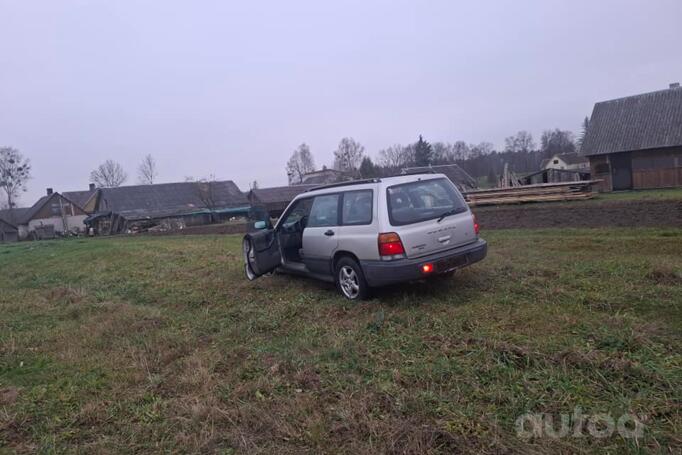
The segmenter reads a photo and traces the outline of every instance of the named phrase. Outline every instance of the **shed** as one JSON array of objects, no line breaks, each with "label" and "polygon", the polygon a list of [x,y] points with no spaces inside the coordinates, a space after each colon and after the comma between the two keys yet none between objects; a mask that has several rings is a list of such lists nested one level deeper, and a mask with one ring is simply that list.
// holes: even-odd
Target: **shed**
[{"label": "shed", "polygon": [[596,103],[582,147],[582,153],[589,158],[592,178],[604,180],[597,188],[602,191],[670,187],[682,186],[682,89],[678,82],[667,89]]}]

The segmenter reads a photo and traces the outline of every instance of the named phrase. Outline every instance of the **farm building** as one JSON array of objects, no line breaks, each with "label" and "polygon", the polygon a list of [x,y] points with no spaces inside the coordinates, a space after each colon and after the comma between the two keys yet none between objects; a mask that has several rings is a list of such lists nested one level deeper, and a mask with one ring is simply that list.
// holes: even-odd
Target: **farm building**
[{"label": "farm building", "polygon": [[248,198],[251,205],[255,207],[262,207],[274,218],[279,217],[290,202],[298,195],[306,191],[320,185],[308,185],[303,184],[299,185],[252,189],[248,194]]},{"label": "farm building", "polygon": [[352,176],[345,172],[329,168],[324,167],[320,170],[311,172],[303,175],[301,184],[304,185],[308,184],[311,185],[322,185],[335,183],[345,181],[352,180]]},{"label": "farm building", "polygon": [[671,187],[682,186],[682,89],[679,84],[671,84],[668,89],[596,103],[590,121],[589,127],[582,146],[582,153],[589,158],[592,178],[604,180],[596,187],[601,191]]},{"label": "farm building", "polygon": [[30,238],[35,239],[52,238],[70,232],[82,232],[85,228],[83,221],[88,215],[80,206],[64,196],[48,188],[46,195],[41,198],[32,206],[26,209],[14,209],[5,213],[11,212],[12,221],[6,220],[18,228],[18,235],[20,239]]},{"label": "farm building", "polygon": [[61,194],[65,197],[81,207],[88,213],[94,212],[96,208],[96,198],[97,190],[95,184],[90,183],[88,190],[82,191],[76,191],[62,192]]},{"label": "farm building", "polygon": [[557,154],[549,158],[543,160],[540,167],[544,170],[549,169],[553,169],[585,172],[589,173],[589,160],[585,157],[576,153],[569,153],[565,154]]},{"label": "farm building", "polygon": [[14,242],[18,241],[18,228],[15,226],[1,219],[0,220],[0,243],[7,243]]},{"label": "farm building", "polygon": [[237,216],[245,216],[249,208],[249,201],[233,181],[213,181],[211,182],[186,182],[128,186],[97,189],[87,204],[93,207],[92,213],[85,221],[88,226],[93,228],[97,234],[112,234],[159,226],[165,229],[182,229],[186,227],[208,224],[225,220]]},{"label": "farm building", "polygon": [[436,165],[420,167],[410,167],[402,169],[402,173],[406,174],[409,173],[416,173],[423,172],[428,173],[432,172],[445,174],[461,191],[465,191],[477,188],[476,180],[457,164],[449,164],[445,165]]}]

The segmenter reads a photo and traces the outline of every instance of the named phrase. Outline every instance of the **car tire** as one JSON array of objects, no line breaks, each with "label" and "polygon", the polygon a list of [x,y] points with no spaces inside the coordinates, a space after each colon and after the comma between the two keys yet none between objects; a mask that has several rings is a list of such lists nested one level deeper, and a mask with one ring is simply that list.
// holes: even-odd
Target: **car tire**
[{"label": "car tire", "polygon": [[245,273],[247,280],[251,281],[255,280],[257,277],[252,268],[250,264],[250,257],[252,253],[252,245],[251,241],[246,237],[243,241],[242,252],[243,250],[244,268]]},{"label": "car tire", "polygon": [[366,300],[369,296],[370,290],[360,266],[355,260],[349,257],[343,257],[336,263],[335,270],[335,283],[338,290],[346,299],[353,301]]}]

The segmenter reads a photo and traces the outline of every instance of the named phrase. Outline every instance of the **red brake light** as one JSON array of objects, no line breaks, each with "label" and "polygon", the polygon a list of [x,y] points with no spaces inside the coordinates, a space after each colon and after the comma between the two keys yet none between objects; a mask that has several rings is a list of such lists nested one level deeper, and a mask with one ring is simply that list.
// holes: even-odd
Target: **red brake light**
[{"label": "red brake light", "polygon": [[379,252],[380,256],[388,256],[401,255],[405,253],[405,251],[401,240],[398,234],[393,232],[391,233],[385,233],[379,234],[378,238],[378,242]]},{"label": "red brake light", "polygon": [[433,272],[434,268],[433,264],[429,263],[427,263],[422,265],[422,271],[425,275],[426,274]]},{"label": "red brake light", "polygon": [[472,214],[473,223],[474,229],[476,235],[479,235],[479,229],[480,231],[479,225],[477,222],[475,214]]}]

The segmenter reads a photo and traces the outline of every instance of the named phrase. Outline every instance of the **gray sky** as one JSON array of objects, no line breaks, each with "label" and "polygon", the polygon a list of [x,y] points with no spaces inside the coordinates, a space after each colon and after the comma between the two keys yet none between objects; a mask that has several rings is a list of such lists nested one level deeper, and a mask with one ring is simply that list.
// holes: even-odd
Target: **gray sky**
[{"label": "gray sky", "polygon": [[122,163],[135,184],[137,166],[146,152],[154,155],[160,167],[160,181],[183,181],[185,176],[233,179],[244,191],[255,178],[261,186],[286,184],[285,162],[301,141],[310,145],[318,166],[332,163],[332,152],[342,137],[351,136],[363,144],[371,156],[391,144],[413,142],[420,133],[429,141],[490,141],[500,148],[505,137],[525,128],[537,139],[543,129],[558,127],[575,131],[596,101],[666,88],[670,82],[682,80],[682,2],[677,0],[603,1],[321,1],[58,1],[0,0],[0,145],[14,146],[31,159],[34,175],[21,202],[30,206],[48,185],[58,191],[87,189],[90,171],[109,157]]}]

